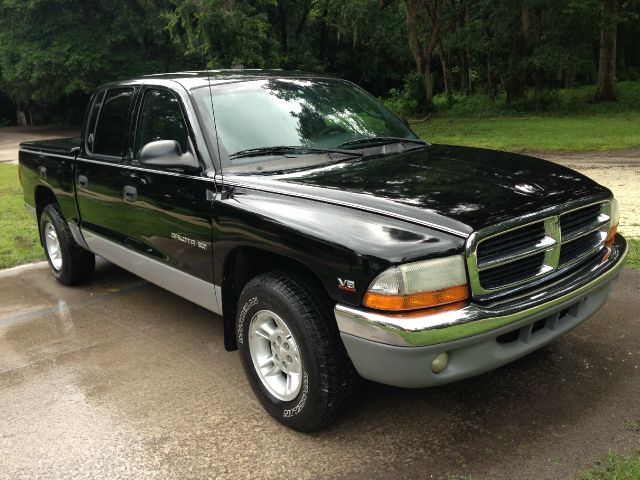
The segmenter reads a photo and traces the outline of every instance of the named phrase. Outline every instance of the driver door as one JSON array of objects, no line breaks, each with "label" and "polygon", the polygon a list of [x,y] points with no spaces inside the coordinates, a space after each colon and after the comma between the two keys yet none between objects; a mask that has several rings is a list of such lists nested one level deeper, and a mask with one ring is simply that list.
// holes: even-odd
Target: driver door
[{"label": "driver door", "polygon": [[[211,202],[207,200],[207,189],[212,187],[205,177],[160,166],[141,165],[138,160],[142,146],[157,140],[174,140],[179,143],[183,152],[190,151],[197,159],[180,99],[173,91],[162,87],[148,87],[141,92],[133,139],[129,146],[130,161],[125,170],[124,204],[126,223],[126,247],[169,267],[180,271],[205,282],[211,287],[208,297],[213,298],[213,287]],[[183,295],[202,305],[204,298],[194,299],[194,289],[190,288],[190,295]],[[171,285],[172,290],[185,287]],[[190,280],[181,277],[180,283]],[[169,275],[175,277],[177,282],[179,276]],[[162,282],[154,280],[162,286]]]}]

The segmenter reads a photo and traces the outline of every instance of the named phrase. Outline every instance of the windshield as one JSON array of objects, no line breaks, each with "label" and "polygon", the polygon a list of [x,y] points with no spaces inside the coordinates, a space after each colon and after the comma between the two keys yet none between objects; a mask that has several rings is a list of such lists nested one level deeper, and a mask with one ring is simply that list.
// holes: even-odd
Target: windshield
[{"label": "windshield", "polygon": [[[212,97],[208,88],[198,89],[197,94],[200,109],[211,114],[212,108],[215,113],[215,121],[222,149],[228,158],[230,166],[245,165],[273,161],[275,156],[279,157],[278,165],[283,166],[283,156],[290,157],[292,163],[298,163],[292,158],[299,155],[312,155],[321,159],[312,163],[335,161],[335,150],[343,148],[353,149],[362,148],[364,144],[360,140],[376,137],[416,140],[417,136],[398,118],[373,97],[349,82],[329,79],[292,79],[283,78],[244,81],[211,86]],[[279,147],[308,147],[316,150],[292,149],[279,151]],[[333,150],[334,156],[320,154],[322,149]]]}]

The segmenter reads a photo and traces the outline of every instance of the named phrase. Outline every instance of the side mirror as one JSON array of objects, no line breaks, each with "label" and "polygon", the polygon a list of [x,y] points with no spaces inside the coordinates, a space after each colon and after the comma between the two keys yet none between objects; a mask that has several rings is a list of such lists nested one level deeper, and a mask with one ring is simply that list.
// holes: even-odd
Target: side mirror
[{"label": "side mirror", "polygon": [[143,165],[167,168],[178,168],[187,171],[195,171],[200,170],[200,166],[198,162],[191,153],[187,152],[183,153],[179,143],[174,140],[159,140],[148,143],[141,149],[138,161]]}]

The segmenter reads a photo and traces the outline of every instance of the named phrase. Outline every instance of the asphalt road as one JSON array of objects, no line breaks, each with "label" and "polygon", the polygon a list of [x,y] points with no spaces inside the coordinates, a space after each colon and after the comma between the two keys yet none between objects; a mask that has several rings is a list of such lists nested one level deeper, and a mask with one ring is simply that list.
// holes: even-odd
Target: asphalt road
[{"label": "asphalt road", "polygon": [[344,420],[319,434],[305,435],[285,429],[264,413],[244,379],[237,353],[224,352],[220,319],[196,306],[108,264],[102,263],[92,284],[81,288],[59,287],[44,266],[0,271],[0,478],[279,478],[409,478],[556,479],[579,473],[604,458],[610,449],[624,453],[640,447],[640,272],[625,270],[609,303],[597,315],[555,343],[505,368],[464,382],[431,389],[405,390],[365,383],[354,407]]}]

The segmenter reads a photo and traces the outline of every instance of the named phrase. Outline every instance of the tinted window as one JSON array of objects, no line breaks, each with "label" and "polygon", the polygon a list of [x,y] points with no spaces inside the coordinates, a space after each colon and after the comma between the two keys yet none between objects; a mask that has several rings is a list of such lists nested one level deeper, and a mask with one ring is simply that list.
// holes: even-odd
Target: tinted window
[{"label": "tinted window", "polygon": [[95,126],[105,92],[101,90],[96,96],[86,125],[87,151],[92,152]]},{"label": "tinted window", "polygon": [[174,140],[179,143],[183,152],[186,152],[188,148],[188,133],[178,98],[173,93],[166,90],[149,90],[145,94],[141,111],[140,116],[136,139],[136,156],[138,155],[143,146],[150,142],[160,140]]},{"label": "tinted window", "polygon": [[115,89],[107,92],[105,99],[103,103],[94,136],[94,142],[93,153],[95,154],[122,157],[123,151],[128,115],[133,94],[133,89]]}]

